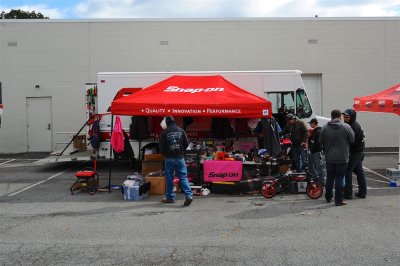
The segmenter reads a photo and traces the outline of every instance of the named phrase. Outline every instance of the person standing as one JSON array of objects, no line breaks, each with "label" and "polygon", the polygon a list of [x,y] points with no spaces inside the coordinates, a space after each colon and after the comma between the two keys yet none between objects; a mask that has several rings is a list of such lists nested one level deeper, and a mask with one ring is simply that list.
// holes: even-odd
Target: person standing
[{"label": "person standing", "polygon": [[316,118],[312,118],[309,123],[312,129],[312,133],[310,137],[309,138],[309,145],[310,157],[309,159],[310,171],[314,179],[314,180],[318,180],[320,183],[325,184],[325,179],[323,170],[322,153],[322,148],[320,142],[321,127],[318,126],[318,121]]},{"label": "person standing", "polygon": [[341,112],[338,110],[332,110],[331,115],[331,121],[322,127],[320,139],[323,151],[324,151],[325,157],[327,174],[325,198],[328,203],[331,202],[333,195],[333,187],[335,184],[335,205],[338,206],[347,205],[343,200],[343,182],[349,158],[350,145],[354,142],[354,132],[348,124],[341,122]]},{"label": "person standing", "polygon": [[288,134],[291,141],[291,150],[293,161],[294,167],[297,172],[302,172],[304,169],[306,161],[306,154],[304,150],[308,145],[308,139],[309,133],[306,125],[303,121],[299,120],[291,113],[286,115],[287,124],[281,134]]},{"label": "person standing", "polygon": [[350,147],[350,155],[345,177],[344,196],[345,199],[352,199],[353,192],[352,183],[352,173],[354,172],[357,177],[358,187],[358,191],[354,196],[361,198],[365,198],[367,193],[367,188],[365,175],[363,170],[362,163],[364,158],[365,140],[365,135],[363,130],[359,123],[356,120],[356,112],[351,109],[347,109],[342,113],[344,122],[350,125],[353,130],[355,135],[355,139],[354,143]]},{"label": "person standing", "polygon": [[159,145],[160,151],[165,157],[164,163],[166,175],[166,191],[165,198],[161,200],[164,203],[175,203],[175,193],[173,192],[174,186],[173,181],[174,173],[178,176],[181,188],[185,195],[184,206],[188,206],[192,203],[193,195],[187,177],[187,169],[184,157],[184,153],[189,144],[187,136],[184,130],[176,125],[173,116],[166,116],[161,123],[161,126],[164,130],[160,133]]}]

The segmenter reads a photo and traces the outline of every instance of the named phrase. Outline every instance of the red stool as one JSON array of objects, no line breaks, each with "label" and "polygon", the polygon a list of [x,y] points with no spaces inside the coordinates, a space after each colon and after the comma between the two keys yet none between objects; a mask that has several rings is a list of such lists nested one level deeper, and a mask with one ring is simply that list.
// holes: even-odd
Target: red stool
[{"label": "red stool", "polygon": [[[75,173],[75,176],[77,179],[74,184],[70,187],[71,195],[73,195],[73,191],[77,190],[81,188],[83,184],[87,185],[87,188],[89,188],[91,193],[91,195],[93,195],[97,189],[97,187],[99,183],[99,176],[97,172],[96,171],[96,160],[94,160],[93,163],[93,168],[86,168],[82,170]],[[78,184],[82,184],[80,186],[76,185]]]}]

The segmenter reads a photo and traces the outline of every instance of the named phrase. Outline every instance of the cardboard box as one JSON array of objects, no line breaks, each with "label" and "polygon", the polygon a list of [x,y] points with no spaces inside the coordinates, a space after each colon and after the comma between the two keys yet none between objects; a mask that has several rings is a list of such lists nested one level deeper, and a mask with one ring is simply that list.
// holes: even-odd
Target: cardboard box
[{"label": "cardboard box", "polygon": [[165,157],[161,154],[145,154],[144,157],[144,161],[164,161]]},{"label": "cardboard box", "polygon": [[80,151],[86,151],[87,149],[87,142],[86,135],[79,135],[74,139],[73,143],[73,147],[78,149]]},{"label": "cardboard box", "polygon": [[148,173],[152,172],[154,172],[161,171],[163,168],[163,161],[142,161],[142,173],[145,177]]},{"label": "cardboard box", "polygon": [[145,182],[150,182],[150,187],[149,194],[152,195],[164,195],[165,193],[166,188],[164,187],[166,186],[165,181],[165,176],[152,176],[146,175],[145,180],[147,181]]}]

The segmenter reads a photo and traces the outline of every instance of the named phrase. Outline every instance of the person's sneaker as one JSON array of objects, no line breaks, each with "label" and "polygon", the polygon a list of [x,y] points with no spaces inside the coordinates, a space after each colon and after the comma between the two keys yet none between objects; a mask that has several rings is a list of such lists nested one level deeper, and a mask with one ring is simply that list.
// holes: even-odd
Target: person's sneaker
[{"label": "person's sneaker", "polygon": [[331,203],[332,199],[332,198],[325,197],[327,203]]},{"label": "person's sneaker", "polygon": [[161,201],[162,203],[169,204],[175,203],[175,200],[173,199],[163,198]]},{"label": "person's sneaker", "polygon": [[184,202],[184,206],[189,206],[192,202],[193,200],[190,198],[186,198]]},{"label": "person's sneaker", "polygon": [[347,205],[347,203],[343,201],[344,202],[340,202],[334,204],[337,206],[342,206]]},{"label": "person's sneaker", "polygon": [[355,196],[359,198],[366,198],[366,195],[358,193],[355,193]]},{"label": "person's sneaker", "polygon": [[326,198],[327,203],[331,203],[331,199]]},{"label": "person's sneaker", "polygon": [[347,199],[350,200],[354,198],[350,195],[346,195],[345,194],[344,199]]}]

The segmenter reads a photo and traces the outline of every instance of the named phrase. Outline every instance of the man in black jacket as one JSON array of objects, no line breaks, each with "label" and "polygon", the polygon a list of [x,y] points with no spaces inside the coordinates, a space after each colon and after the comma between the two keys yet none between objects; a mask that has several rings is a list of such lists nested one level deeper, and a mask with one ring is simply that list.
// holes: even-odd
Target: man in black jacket
[{"label": "man in black jacket", "polygon": [[360,198],[365,198],[367,193],[367,188],[365,175],[363,170],[362,163],[364,158],[365,140],[365,135],[363,130],[359,123],[356,120],[356,112],[351,109],[346,109],[342,114],[345,123],[349,124],[353,130],[355,134],[355,139],[354,143],[350,147],[350,155],[345,177],[344,198],[348,199],[352,199],[353,192],[352,185],[352,175],[353,171],[357,176],[358,188],[358,192],[354,195]]},{"label": "man in black jacket", "polygon": [[324,172],[323,171],[322,152],[322,148],[320,143],[320,139],[321,127],[318,126],[318,120],[314,118],[309,121],[311,128],[313,128],[311,136],[309,138],[309,145],[310,157],[309,159],[310,171],[315,181],[316,180],[317,180],[323,184],[325,184]]},{"label": "man in black jacket", "polygon": [[174,174],[178,176],[181,188],[184,193],[186,198],[184,202],[184,206],[188,206],[192,203],[193,196],[187,177],[187,169],[183,154],[188,146],[188,139],[184,130],[176,125],[174,118],[171,116],[166,116],[160,125],[165,129],[161,133],[159,143],[160,152],[165,156],[164,162],[166,174],[166,197],[161,201],[164,203],[175,203],[175,194],[173,191],[174,186],[173,182]]},{"label": "man in black jacket", "polygon": [[301,172],[304,170],[306,161],[305,157],[306,155],[304,150],[308,145],[308,135],[309,137],[308,130],[306,124],[295,116],[290,113],[286,115],[287,124],[281,133],[282,134],[289,135],[291,142],[291,151],[293,159],[294,169],[295,167],[296,172]]}]

